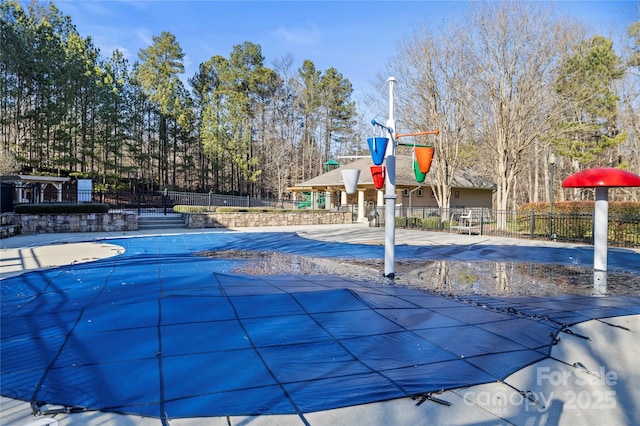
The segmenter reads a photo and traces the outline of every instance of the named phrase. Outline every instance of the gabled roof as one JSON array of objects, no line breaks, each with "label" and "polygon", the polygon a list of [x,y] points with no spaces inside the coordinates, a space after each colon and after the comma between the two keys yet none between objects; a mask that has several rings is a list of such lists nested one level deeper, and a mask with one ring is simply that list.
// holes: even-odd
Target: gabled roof
[{"label": "gabled roof", "polygon": [[[360,169],[360,176],[357,185],[369,186],[373,186],[373,179],[369,168],[373,165],[371,158],[360,159],[301,183],[290,189],[293,190],[301,190],[322,187],[344,187],[340,171],[346,169]],[[413,169],[413,160],[411,156],[401,155],[396,155],[396,186],[401,187],[411,187],[422,186],[427,187],[431,185],[432,172],[428,173],[424,182],[420,183],[416,181]],[[494,189],[494,184],[471,172],[458,171],[455,176],[452,183],[452,188],[463,189],[473,188],[474,189]]]},{"label": "gabled roof", "polygon": [[5,175],[0,177],[1,182],[18,183],[45,183],[43,184],[51,183],[58,184],[68,182],[71,178],[67,177],[39,176],[31,175]]}]

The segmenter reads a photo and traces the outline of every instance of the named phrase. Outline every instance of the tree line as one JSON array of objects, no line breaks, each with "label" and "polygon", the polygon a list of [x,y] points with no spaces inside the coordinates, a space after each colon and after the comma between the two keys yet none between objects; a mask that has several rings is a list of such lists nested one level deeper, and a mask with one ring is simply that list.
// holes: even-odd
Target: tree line
[{"label": "tree line", "polygon": [[287,186],[310,178],[322,172],[322,163],[338,152],[347,153],[352,148],[353,123],[356,113],[352,84],[337,69],[318,70],[312,61],[307,60],[295,71],[291,57],[282,58],[274,69],[267,67],[259,45],[247,42],[234,46],[229,56],[216,55],[200,65],[195,75],[187,78],[190,90],[183,81],[185,55],[173,34],[165,32],[153,37],[153,44],[138,52],[138,60],[131,65],[117,49],[105,60],[90,38],[79,35],[70,18],[61,14],[54,4],[33,3],[24,10],[15,0],[0,4],[2,23],[2,48],[0,60],[1,119],[0,124],[3,157],[27,172],[58,174],[94,178],[97,184],[107,188],[136,186],[150,189],[193,190],[282,198]]},{"label": "tree line", "polygon": [[[334,156],[361,153],[365,137],[360,127],[371,118],[358,116],[351,82],[336,69],[318,70],[310,59],[296,67],[290,55],[278,59],[268,67],[260,46],[248,41],[234,46],[229,56],[215,55],[201,65],[193,76],[184,76],[184,53],[174,35],[167,31],[153,37],[153,45],[141,50],[132,65],[118,49],[105,58],[89,37],[79,35],[70,18],[51,4],[34,3],[23,9],[16,0],[1,2],[0,99],[0,172],[17,171],[93,178],[102,187],[209,191],[267,197],[284,198],[287,187],[320,174],[323,163]],[[640,21],[628,27],[626,44],[616,50],[612,40],[600,35],[588,35],[580,24],[555,17],[546,4],[531,2],[475,3],[455,27],[437,30],[426,24],[405,40],[384,71],[398,79],[395,101],[400,131],[440,130],[440,135],[416,143],[435,142],[436,152],[432,169],[433,191],[440,206],[451,206],[451,180],[457,171],[472,171],[496,182],[495,207],[502,210],[547,199],[551,190],[558,199],[591,197],[591,193],[561,191],[560,179],[586,167],[613,166],[640,173]],[[369,104],[386,113],[386,92],[372,94]],[[638,202],[638,191],[620,189],[611,196]],[[555,182],[550,184],[550,158],[555,158]],[[387,88],[381,77],[380,91]]]},{"label": "tree line", "polygon": [[[515,209],[523,203],[548,201],[552,194],[560,201],[567,199],[593,199],[593,190],[562,190],[561,181],[572,173],[590,167],[618,167],[640,174],[640,21],[633,23],[626,31],[627,43],[616,52],[613,41],[601,35],[589,36],[581,24],[555,17],[549,5],[535,2],[491,2],[474,4],[459,24],[437,31],[425,24],[406,40],[388,67],[387,74],[402,76],[403,84],[398,84],[397,107],[406,127],[416,130],[440,129],[435,143],[436,153],[431,173],[435,178],[434,193],[440,206],[450,206],[451,180],[456,171],[475,170],[496,184],[494,207],[500,210]],[[614,190],[616,199],[640,201],[638,188]],[[555,169],[554,183],[549,181]]]}]

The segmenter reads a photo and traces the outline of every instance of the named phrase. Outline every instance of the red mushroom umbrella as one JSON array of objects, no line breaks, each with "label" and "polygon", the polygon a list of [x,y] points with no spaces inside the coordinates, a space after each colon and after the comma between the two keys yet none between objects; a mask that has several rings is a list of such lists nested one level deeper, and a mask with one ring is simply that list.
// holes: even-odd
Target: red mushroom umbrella
[{"label": "red mushroom umbrella", "polygon": [[607,253],[607,247],[608,239],[607,235],[608,223],[608,187],[640,187],[640,176],[625,170],[613,168],[594,168],[578,172],[566,178],[562,183],[562,187],[567,188],[596,188],[596,197],[594,217],[594,286],[596,294],[602,293],[597,289],[606,289]]},{"label": "red mushroom umbrella", "polygon": [[595,187],[602,187],[606,188],[613,187],[636,187],[640,186],[640,176],[628,171],[615,168],[608,168],[604,167],[600,168],[587,169],[576,173],[568,177],[563,181],[562,186],[566,188]]}]

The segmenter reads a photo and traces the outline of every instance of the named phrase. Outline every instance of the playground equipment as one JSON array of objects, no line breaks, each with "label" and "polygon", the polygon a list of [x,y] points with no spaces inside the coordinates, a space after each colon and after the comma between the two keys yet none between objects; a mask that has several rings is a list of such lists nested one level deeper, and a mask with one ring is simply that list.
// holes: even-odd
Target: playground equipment
[{"label": "playground equipment", "polygon": [[431,165],[435,149],[432,147],[415,147],[414,152],[418,166],[420,173],[425,175],[429,172]]},{"label": "playground equipment", "polygon": [[385,167],[383,166],[371,166],[370,169],[372,174],[374,185],[374,187],[378,190],[382,189],[383,185],[384,185],[385,175]]},{"label": "playground equipment", "polygon": [[594,270],[594,295],[604,295],[606,291],[608,244],[608,188],[613,187],[640,187],[640,176],[625,170],[604,167],[583,170],[567,177],[562,183],[562,188],[590,188],[595,187],[595,209],[593,218]]},{"label": "playground equipment", "polygon": [[373,163],[377,166],[381,165],[384,161],[384,158],[388,143],[389,138],[383,137],[373,137],[367,139]]},{"label": "playground equipment", "polygon": [[420,183],[424,182],[427,173],[424,173],[421,171],[417,160],[414,160],[413,165],[414,170],[414,174],[418,183]]},{"label": "playground equipment", "polygon": [[329,159],[328,161],[323,164],[323,172],[326,173],[333,170],[337,169],[340,167],[340,163],[337,161],[333,159]]},{"label": "playground equipment", "polygon": [[360,170],[354,169],[341,169],[341,174],[345,187],[346,192],[350,195],[356,192],[358,177],[359,179]]},{"label": "playground equipment", "polygon": [[[305,209],[312,208],[312,193],[310,192],[303,192],[302,195],[304,196],[304,200],[300,201],[295,208],[300,209]],[[325,196],[321,194],[320,194],[317,199],[317,203],[318,207],[321,207],[325,205]]]},{"label": "playground equipment", "polygon": [[[402,137],[439,134],[439,130],[403,134],[395,133],[393,86],[396,81],[395,77],[388,77],[389,87],[389,117],[385,124],[378,123],[375,119],[371,120],[371,124],[386,133],[386,137],[373,137],[367,139],[374,165],[371,170],[375,188],[381,190],[383,181],[385,185],[384,199],[385,203],[385,250],[384,277],[392,279],[395,277],[395,206],[397,197],[396,190],[396,145],[414,146],[414,170],[417,182],[423,182],[429,170],[433,156],[434,148],[430,146],[396,142]],[[351,191],[355,192],[359,173],[349,173],[349,183],[343,170],[343,178],[347,192]],[[348,172],[355,172],[353,169]]]}]

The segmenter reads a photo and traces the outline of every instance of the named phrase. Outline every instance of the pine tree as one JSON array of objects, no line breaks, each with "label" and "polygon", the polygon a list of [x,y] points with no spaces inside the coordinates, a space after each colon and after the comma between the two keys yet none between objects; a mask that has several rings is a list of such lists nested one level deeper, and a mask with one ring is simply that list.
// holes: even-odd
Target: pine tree
[{"label": "pine tree", "polygon": [[617,103],[619,99],[614,89],[614,82],[623,77],[624,71],[621,60],[613,49],[613,41],[601,36],[595,36],[590,39],[582,42],[575,47],[573,55],[566,59],[562,65],[556,84],[556,90],[563,102],[564,108],[562,116],[553,124],[556,133],[551,142],[560,154],[570,159],[575,170],[586,167],[606,165],[601,155],[604,151],[623,142],[626,137],[625,133],[620,133],[617,124]]}]

